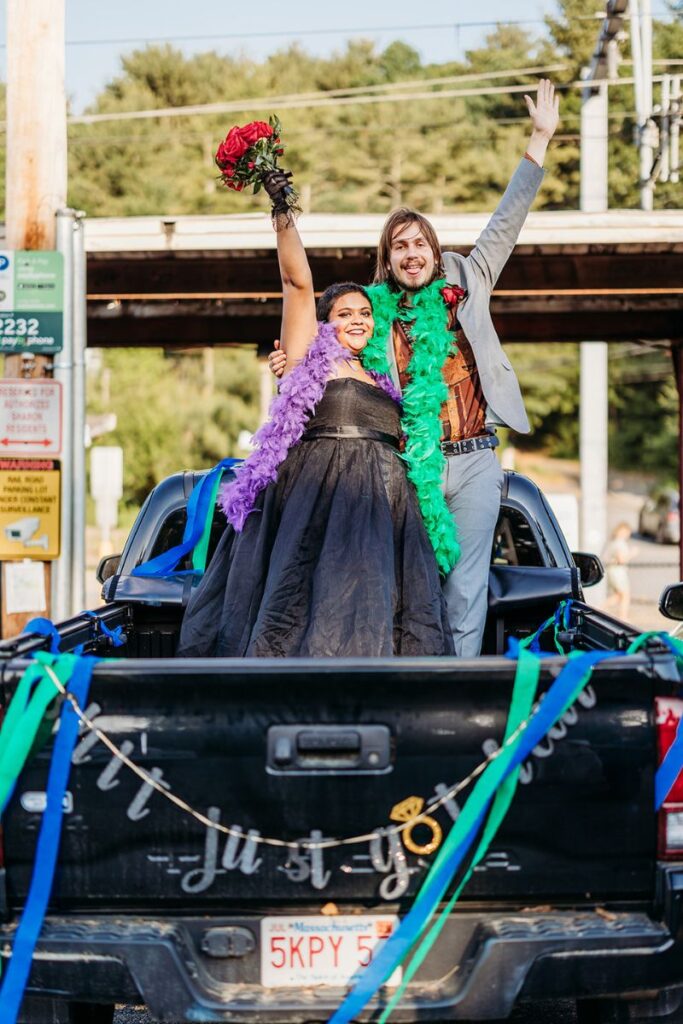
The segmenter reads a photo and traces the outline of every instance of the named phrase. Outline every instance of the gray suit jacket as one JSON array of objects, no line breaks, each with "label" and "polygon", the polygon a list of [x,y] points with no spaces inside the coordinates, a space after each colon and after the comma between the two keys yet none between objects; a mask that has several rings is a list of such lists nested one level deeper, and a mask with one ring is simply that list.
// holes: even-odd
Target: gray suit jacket
[{"label": "gray suit jacket", "polygon": [[[465,288],[467,295],[458,308],[458,318],[475,356],[488,409],[487,422],[510,427],[519,433],[528,433],[530,428],[516,375],[502,348],[491,318],[489,306],[491,292],[516,243],[517,239],[543,178],[544,171],[530,160],[523,158],[490,220],[467,257],[453,252],[442,253],[448,283]],[[398,375],[392,337],[388,345],[388,354],[393,380],[398,385]]]}]

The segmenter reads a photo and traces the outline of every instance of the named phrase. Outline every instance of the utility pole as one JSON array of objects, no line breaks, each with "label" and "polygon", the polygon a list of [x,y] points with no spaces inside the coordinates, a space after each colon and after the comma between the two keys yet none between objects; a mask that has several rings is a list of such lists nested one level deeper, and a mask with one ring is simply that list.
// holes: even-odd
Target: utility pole
[{"label": "utility pole", "polygon": [[[581,486],[580,533],[582,549],[601,555],[607,540],[608,442],[608,345],[600,340],[586,340],[580,344],[580,480]],[[605,18],[600,31],[590,66],[584,70],[585,87],[582,93],[581,121],[580,208],[587,213],[601,213],[608,209],[608,79],[616,77],[618,56],[616,39],[621,29],[628,0],[607,0]],[[598,603],[603,595],[594,591]]]},{"label": "utility pole", "polygon": [[[66,202],[67,178],[67,148],[64,40],[64,0],[7,0],[7,156],[6,179],[6,245],[9,250],[50,250],[55,248],[55,214]],[[51,357],[26,353],[5,357],[4,377],[25,378],[49,377],[52,365]],[[9,616],[5,615],[6,573],[8,562],[2,565],[2,635],[16,634],[35,613],[45,614],[45,607]],[[45,563],[46,590],[49,595],[50,564]]]},{"label": "utility pole", "polygon": [[[580,527],[581,546],[585,550],[601,555],[607,541],[608,439],[608,345],[601,341],[585,341],[580,344],[580,479],[581,490]],[[583,90],[581,113],[580,206],[583,212],[605,212],[608,206],[607,182],[608,160],[607,134],[608,128],[608,101],[607,84],[603,82],[596,86],[590,85]]]},{"label": "utility pole", "polygon": [[652,21],[651,0],[630,0],[631,26],[631,47],[632,51],[639,154],[640,202],[641,209],[648,211],[653,210],[654,177],[654,154],[658,145],[658,129],[653,117]]}]

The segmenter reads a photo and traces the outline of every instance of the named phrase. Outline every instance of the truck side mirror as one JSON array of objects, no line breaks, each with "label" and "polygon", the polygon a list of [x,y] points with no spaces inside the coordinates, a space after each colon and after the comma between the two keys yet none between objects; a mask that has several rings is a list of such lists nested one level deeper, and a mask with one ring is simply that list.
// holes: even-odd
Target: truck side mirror
[{"label": "truck side mirror", "polygon": [[581,582],[584,587],[590,587],[599,583],[604,578],[604,568],[600,559],[595,554],[580,552],[572,552],[572,557],[577,568],[578,568]]},{"label": "truck side mirror", "polygon": [[673,620],[683,620],[683,583],[681,582],[665,587],[659,601],[659,610],[662,615]]},{"label": "truck side mirror", "polygon": [[96,572],[96,579],[102,584],[117,573],[121,558],[121,554],[114,554],[102,558],[99,563]]}]

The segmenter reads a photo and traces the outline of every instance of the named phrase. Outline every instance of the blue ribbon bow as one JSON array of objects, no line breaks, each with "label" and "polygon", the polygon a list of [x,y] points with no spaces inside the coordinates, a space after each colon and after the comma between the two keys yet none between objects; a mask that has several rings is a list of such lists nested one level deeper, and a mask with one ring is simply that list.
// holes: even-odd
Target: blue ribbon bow
[{"label": "blue ribbon bow", "polygon": [[158,578],[174,575],[195,575],[199,572],[195,569],[176,571],[177,564],[191,552],[202,537],[208,515],[213,513],[211,506],[211,496],[218,476],[225,470],[229,470],[241,460],[230,458],[223,460],[205,474],[193,490],[187,503],[187,518],[182,543],[133,569],[131,575],[136,576]]}]

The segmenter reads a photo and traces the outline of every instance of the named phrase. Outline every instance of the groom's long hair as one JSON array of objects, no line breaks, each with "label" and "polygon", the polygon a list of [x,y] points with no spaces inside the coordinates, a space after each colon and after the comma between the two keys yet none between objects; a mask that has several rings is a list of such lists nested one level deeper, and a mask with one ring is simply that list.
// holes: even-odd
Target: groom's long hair
[{"label": "groom's long hair", "polygon": [[444,275],[444,270],[440,245],[434,228],[426,217],[413,209],[406,207],[399,207],[390,213],[384,225],[378,245],[375,270],[373,283],[394,282],[388,266],[390,257],[392,239],[397,231],[410,224],[416,224],[428,242],[434,256],[435,264],[434,279]]}]

